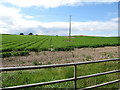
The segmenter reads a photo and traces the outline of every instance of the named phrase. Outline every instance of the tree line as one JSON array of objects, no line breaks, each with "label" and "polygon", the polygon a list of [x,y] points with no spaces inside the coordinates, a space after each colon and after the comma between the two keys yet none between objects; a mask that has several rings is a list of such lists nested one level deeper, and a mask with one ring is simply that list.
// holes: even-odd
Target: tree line
[{"label": "tree line", "polygon": [[[19,35],[24,35],[24,33],[20,33]],[[28,35],[33,35],[33,33],[29,33]]]}]

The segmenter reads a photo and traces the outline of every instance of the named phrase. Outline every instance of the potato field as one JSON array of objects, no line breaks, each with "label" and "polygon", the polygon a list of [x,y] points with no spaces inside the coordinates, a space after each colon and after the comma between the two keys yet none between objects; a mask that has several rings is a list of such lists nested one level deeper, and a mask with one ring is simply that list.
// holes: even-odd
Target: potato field
[{"label": "potato field", "polygon": [[53,36],[37,35],[0,35],[0,39],[3,41],[0,41],[0,57],[1,57],[5,58],[3,57],[17,56],[21,56],[28,55],[31,51],[35,52],[46,51],[66,51],[73,50],[75,48],[82,48],[89,47],[94,48],[98,47],[111,46],[119,46],[120,44],[118,41],[119,37],[102,37],[86,36],[72,36],[70,41],[69,42],[69,38],[64,36]]}]

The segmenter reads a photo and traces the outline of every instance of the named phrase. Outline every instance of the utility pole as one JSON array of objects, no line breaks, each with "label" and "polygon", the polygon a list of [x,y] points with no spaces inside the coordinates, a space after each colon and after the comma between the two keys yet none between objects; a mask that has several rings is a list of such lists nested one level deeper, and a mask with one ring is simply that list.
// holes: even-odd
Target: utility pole
[{"label": "utility pole", "polygon": [[72,16],[70,14],[70,18],[69,27],[69,41],[71,41],[71,18]]}]

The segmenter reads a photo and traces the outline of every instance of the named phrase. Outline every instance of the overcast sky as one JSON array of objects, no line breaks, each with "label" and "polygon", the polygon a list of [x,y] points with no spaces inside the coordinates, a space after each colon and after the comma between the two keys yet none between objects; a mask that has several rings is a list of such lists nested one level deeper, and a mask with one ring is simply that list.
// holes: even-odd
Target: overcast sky
[{"label": "overcast sky", "polygon": [[4,33],[15,34],[23,33],[27,34],[30,32],[34,34],[47,35],[68,35],[69,21],[69,15],[72,15],[72,35],[81,35],[110,36],[117,36],[118,34],[118,1],[120,0],[0,0],[0,33]]}]

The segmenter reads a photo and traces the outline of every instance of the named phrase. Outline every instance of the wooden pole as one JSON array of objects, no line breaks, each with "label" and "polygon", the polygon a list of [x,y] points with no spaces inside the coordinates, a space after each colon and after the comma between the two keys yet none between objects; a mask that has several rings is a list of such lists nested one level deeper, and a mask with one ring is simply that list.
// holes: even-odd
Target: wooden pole
[{"label": "wooden pole", "polygon": [[70,14],[70,18],[69,27],[69,41],[71,41],[71,16]]}]

